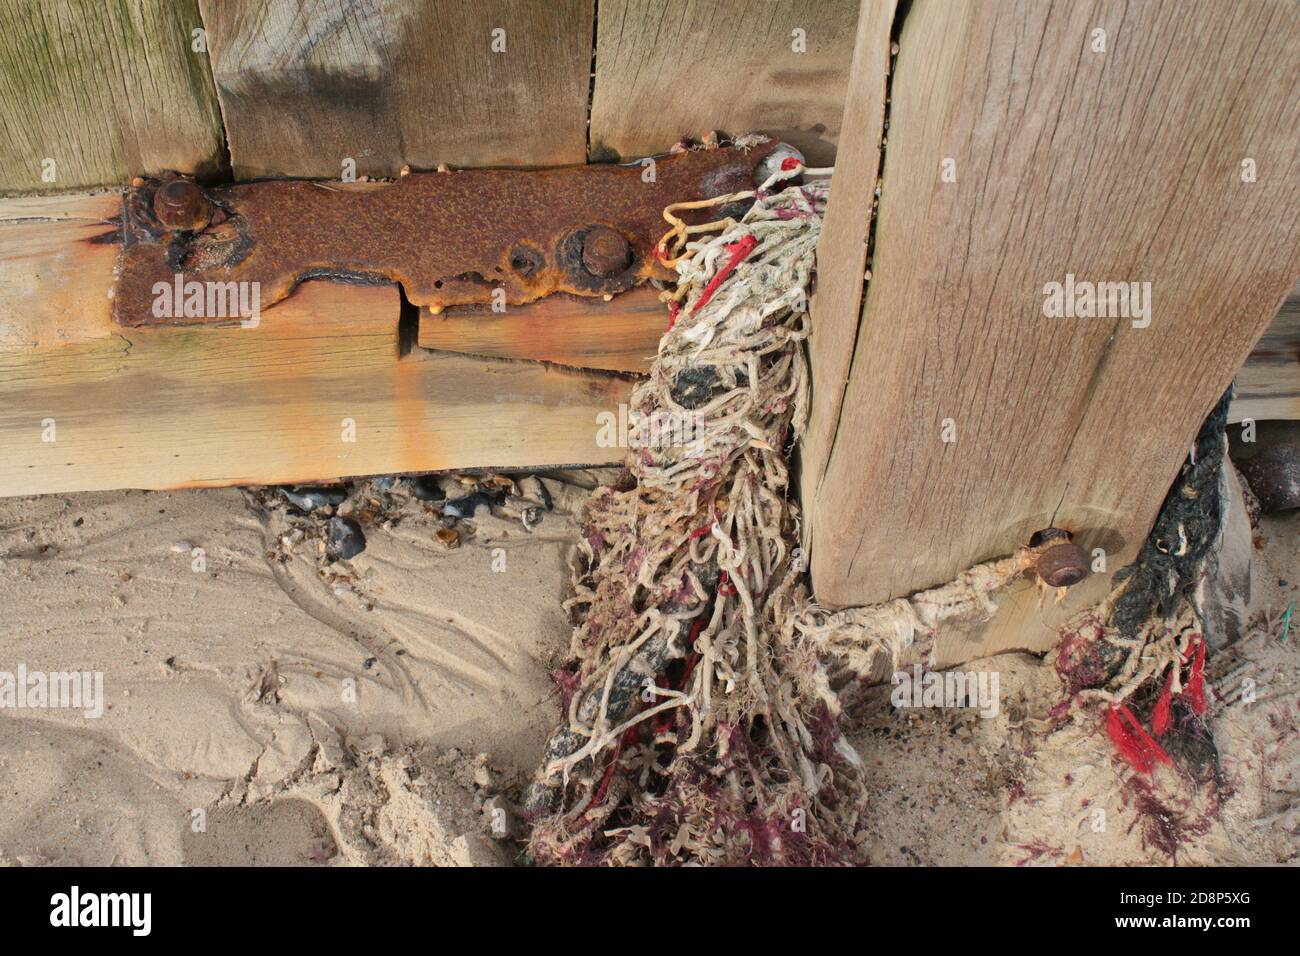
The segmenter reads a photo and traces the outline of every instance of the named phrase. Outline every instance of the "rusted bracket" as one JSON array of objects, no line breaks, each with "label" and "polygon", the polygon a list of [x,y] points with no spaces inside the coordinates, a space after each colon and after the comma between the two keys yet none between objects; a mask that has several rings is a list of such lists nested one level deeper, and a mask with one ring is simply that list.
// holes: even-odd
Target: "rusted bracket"
[{"label": "rusted bracket", "polygon": [[756,168],[777,144],[769,140],[754,146],[688,150],[656,159],[653,165],[593,165],[537,170],[466,170],[406,175],[393,182],[345,184],[294,180],[273,180],[205,188],[185,179],[137,181],[125,197],[122,221],[122,249],[114,298],[114,318],[122,326],[197,324],[227,321],[235,313],[206,307],[188,309],[169,290],[221,284],[233,294],[232,282],[254,284],[261,309],[287,297],[299,282],[316,277],[367,283],[400,282],[409,302],[436,310],[452,305],[492,302],[500,288],[508,304],[522,304],[556,292],[590,295],[617,294],[651,278],[671,277],[652,249],[667,228],[661,213],[669,203],[714,197],[753,186]]}]

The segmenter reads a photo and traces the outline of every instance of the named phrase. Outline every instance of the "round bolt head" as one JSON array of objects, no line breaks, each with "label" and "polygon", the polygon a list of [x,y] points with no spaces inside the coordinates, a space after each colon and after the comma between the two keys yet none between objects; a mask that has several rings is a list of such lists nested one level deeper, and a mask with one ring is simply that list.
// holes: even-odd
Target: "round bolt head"
[{"label": "round bolt head", "polygon": [[631,249],[627,239],[614,230],[604,226],[593,226],[587,232],[583,240],[582,259],[585,268],[594,276],[603,277],[616,274],[626,269],[631,261]]},{"label": "round bolt head", "polygon": [[1068,587],[1078,583],[1089,575],[1088,553],[1080,546],[1072,541],[1054,545],[1041,553],[1036,561],[1036,569],[1039,576],[1047,585],[1054,587]]},{"label": "round bolt head", "polygon": [[195,182],[183,179],[174,179],[157,188],[154,196],[153,209],[158,220],[168,229],[183,230],[198,230],[203,228],[211,221],[211,206]]}]

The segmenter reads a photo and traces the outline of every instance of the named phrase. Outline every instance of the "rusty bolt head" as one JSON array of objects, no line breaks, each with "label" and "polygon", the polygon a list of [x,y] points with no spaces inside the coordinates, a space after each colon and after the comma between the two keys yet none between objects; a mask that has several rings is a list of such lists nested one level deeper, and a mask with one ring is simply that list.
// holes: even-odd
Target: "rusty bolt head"
[{"label": "rusty bolt head", "polygon": [[604,226],[594,226],[588,230],[583,241],[582,258],[585,268],[594,276],[603,277],[613,275],[626,269],[631,261],[631,249],[627,239],[614,230]]},{"label": "rusty bolt head", "polygon": [[211,221],[211,207],[203,193],[195,183],[184,179],[174,179],[157,188],[154,196],[153,209],[157,218],[166,228],[176,230],[201,230]]},{"label": "rusty bolt head", "polygon": [[1038,556],[1036,568],[1039,577],[1051,587],[1067,587],[1078,583],[1089,575],[1088,553],[1080,546],[1069,540],[1049,547]]}]

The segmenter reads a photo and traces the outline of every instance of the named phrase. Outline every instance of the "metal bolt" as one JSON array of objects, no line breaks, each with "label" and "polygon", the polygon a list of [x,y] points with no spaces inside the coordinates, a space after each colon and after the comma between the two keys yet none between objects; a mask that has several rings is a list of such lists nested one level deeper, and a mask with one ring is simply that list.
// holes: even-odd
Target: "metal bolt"
[{"label": "metal bolt", "polygon": [[631,249],[627,239],[614,230],[604,226],[593,226],[587,232],[583,241],[582,258],[584,266],[592,275],[601,277],[608,276],[621,272],[627,268],[631,261]]},{"label": "metal bolt", "polygon": [[211,207],[201,190],[193,182],[183,179],[174,179],[159,187],[154,194],[153,209],[159,221],[168,229],[193,231],[203,229],[211,220]]},{"label": "metal bolt", "polygon": [[1067,587],[1078,583],[1089,575],[1088,555],[1081,546],[1071,541],[1065,541],[1048,548],[1039,555],[1036,564],[1036,569],[1040,579],[1052,587]]}]

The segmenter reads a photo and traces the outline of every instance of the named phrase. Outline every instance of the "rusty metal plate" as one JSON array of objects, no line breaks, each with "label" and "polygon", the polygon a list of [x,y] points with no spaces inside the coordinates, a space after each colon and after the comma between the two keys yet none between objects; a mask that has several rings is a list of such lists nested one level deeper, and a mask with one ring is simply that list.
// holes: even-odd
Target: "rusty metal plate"
[{"label": "rusty metal plate", "polygon": [[124,199],[121,251],[113,313],[122,326],[197,324],[229,320],[220,314],[186,314],[179,301],[159,309],[161,288],[176,283],[255,283],[261,309],[287,297],[300,281],[320,277],[353,282],[400,283],[410,303],[432,307],[492,302],[495,289],[503,289],[506,303],[522,304],[559,291],[586,296],[620,293],[650,278],[671,276],[652,250],[667,228],[661,212],[669,203],[713,197],[753,186],[754,169],[777,144],[771,140],[756,146],[689,150],[656,159],[652,179],[641,165],[594,165],[537,170],[477,169],[407,175],[390,183],[347,184],[276,180],[204,188],[183,180],[139,180]]}]

